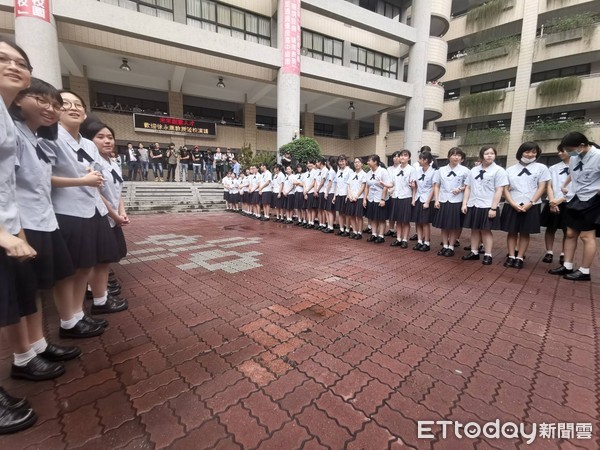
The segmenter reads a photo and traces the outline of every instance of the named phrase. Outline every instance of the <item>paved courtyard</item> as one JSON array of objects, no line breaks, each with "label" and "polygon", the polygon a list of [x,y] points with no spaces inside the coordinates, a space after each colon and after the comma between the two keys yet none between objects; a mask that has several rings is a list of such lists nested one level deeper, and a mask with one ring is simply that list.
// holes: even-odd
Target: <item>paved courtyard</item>
[{"label": "paved courtyard", "polygon": [[[108,317],[110,326],[102,337],[79,342],[85,352],[79,360],[67,362],[67,374],[54,381],[34,383],[8,379],[10,351],[1,343],[2,385],[13,394],[27,396],[40,416],[37,425],[23,433],[0,437],[1,448],[171,449],[391,449],[410,448],[485,449],[496,448],[543,449],[600,448],[600,262],[597,258],[593,284],[570,282],[544,273],[542,236],[535,237],[522,271],[502,267],[505,234],[498,232],[493,266],[461,260],[436,256],[439,234],[434,233],[433,252],[423,253],[381,245],[355,241],[287,225],[260,222],[229,213],[134,216],[126,231],[130,255],[115,269],[123,284],[123,295],[130,300],[130,310]],[[55,308],[47,304],[48,337],[58,343]],[[531,445],[509,425],[494,435],[494,429],[510,422],[523,426],[526,434],[536,427]],[[452,421],[443,440],[441,424],[422,424],[421,433],[432,437],[419,439],[418,421]],[[482,432],[474,424],[455,433],[455,422],[487,424]]]}]

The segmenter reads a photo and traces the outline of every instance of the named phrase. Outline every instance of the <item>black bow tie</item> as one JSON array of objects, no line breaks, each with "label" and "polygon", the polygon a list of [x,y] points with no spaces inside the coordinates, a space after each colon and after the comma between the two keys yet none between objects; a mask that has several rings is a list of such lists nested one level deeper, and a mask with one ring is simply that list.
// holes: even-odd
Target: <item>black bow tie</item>
[{"label": "black bow tie", "polygon": [[51,162],[47,155],[44,152],[38,144],[36,147],[36,153],[39,159],[39,160],[43,160],[45,163],[50,164]]},{"label": "black bow tie", "polygon": [[569,168],[567,167],[563,168],[559,173],[559,175],[565,174],[569,175]]},{"label": "black bow tie", "polygon": [[88,163],[92,163],[93,162],[93,158],[92,158],[86,153],[84,149],[81,148],[77,150],[78,162],[83,162],[84,160],[88,162]]},{"label": "black bow tie", "polygon": [[375,174],[372,174],[370,180],[374,180],[375,178]]},{"label": "black bow tie", "polygon": [[338,177],[338,178],[342,178],[343,177],[343,173],[340,173]]},{"label": "black bow tie", "polygon": [[450,171],[447,176],[448,177],[452,176],[456,177],[456,175],[454,171]]},{"label": "black bow tie", "polygon": [[311,173],[307,174],[307,179],[310,178],[310,174]]},{"label": "black bow tie", "polygon": [[358,175],[354,175],[356,176],[352,179],[354,180],[358,180]]},{"label": "black bow tie", "polygon": [[483,175],[487,172],[484,170],[480,170],[479,176],[478,174],[475,178],[475,179],[479,179],[483,180]]},{"label": "black bow tie", "polygon": [[579,161],[575,168],[573,170],[574,172],[579,170],[580,171],[582,170],[583,166],[583,162],[581,161]]},{"label": "black bow tie", "polygon": [[404,174],[403,170],[400,170],[398,174],[396,175],[399,176],[404,176]]},{"label": "black bow tie", "polygon": [[422,174],[418,181],[423,181],[425,178],[425,174]]},{"label": "black bow tie", "polygon": [[112,169],[111,173],[113,178],[113,181],[116,185],[117,181],[119,183],[123,183],[123,180],[116,171],[115,169]]},{"label": "black bow tie", "polygon": [[520,176],[522,176],[524,174],[528,175],[529,177],[531,174],[528,170],[527,168],[523,168],[521,172],[517,175]]}]

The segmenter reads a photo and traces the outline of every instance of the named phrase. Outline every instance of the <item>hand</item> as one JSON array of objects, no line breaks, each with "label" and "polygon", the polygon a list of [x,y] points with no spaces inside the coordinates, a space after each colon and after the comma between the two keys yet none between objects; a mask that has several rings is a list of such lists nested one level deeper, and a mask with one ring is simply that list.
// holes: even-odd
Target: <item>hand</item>
[{"label": "hand", "polygon": [[467,213],[467,209],[468,209],[466,205],[462,205],[461,210],[462,214],[466,214]]},{"label": "hand", "polygon": [[423,205],[423,209],[428,209],[430,205],[429,203],[424,203]]},{"label": "hand", "polygon": [[566,187],[561,187],[561,192],[566,195],[567,193],[568,195],[568,188]]},{"label": "hand", "polygon": [[318,198],[318,192],[315,191],[313,194],[313,197]]},{"label": "hand", "polygon": [[512,208],[516,210],[518,212],[524,212],[523,207],[524,206],[514,203],[510,205],[513,207]]},{"label": "hand", "polygon": [[452,192],[452,194],[456,196],[457,195],[461,192],[461,189],[459,188],[455,189],[454,189],[450,192]]},{"label": "hand", "polygon": [[434,208],[436,209],[440,209],[440,205],[439,201],[436,201],[434,204]]},{"label": "hand", "polygon": [[383,199],[379,201],[379,206],[381,207],[385,207],[385,202],[386,204],[385,199],[384,201]]},{"label": "hand", "polygon": [[494,209],[490,209],[488,213],[489,218],[495,218],[496,216],[496,210]]},{"label": "hand", "polygon": [[533,205],[533,203],[531,202],[526,203],[523,207],[522,205],[522,210],[523,212],[527,212]]},{"label": "hand", "polygon": [[34,258],[38,253],[24,240],[5,231],[0,231],[0,246],[6,250],[7,255],[20,261],[25,261]]},{"label": "hand", "polygon": [[95,187],[99,187],[103,186],[103,183],[104,179],[101,174],[100,172],[92,170],[82,178],[84,185],[84,186]]},{"label": "hand", "polygon": [[414,199],[411,203],[412,206],[415,207],[415,202]]},{"label": "hand", "polygon": [[367,206],[367,201],[365,197],[363,200],[363,208],[366,208]]},{"label": "hand", "polygon": [[335,204],[336,200],[336,196],[334,196],[332,200],[332,204]]},{"label": "hand", "polygon": [[307,200],[308,196],[305,192],[304,197],[304,199]]}]

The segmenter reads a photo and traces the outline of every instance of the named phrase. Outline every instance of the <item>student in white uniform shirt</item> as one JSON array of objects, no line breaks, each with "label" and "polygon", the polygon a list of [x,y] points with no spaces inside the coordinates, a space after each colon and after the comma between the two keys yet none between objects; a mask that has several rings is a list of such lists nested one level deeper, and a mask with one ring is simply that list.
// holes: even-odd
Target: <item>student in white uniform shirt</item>
[{"label": "student in white uniform shirt", "polygon": [[335,185],[336,189],[334,197],[332,201],[335,206],[335,211],[339,212],[339,224],[340,228],[336,235],[344,237],[350,236],[350,227],[346,220],[345,207],[347,192],[348,181],[353,172],[348,166],[348,158],[344,155],[339,156],[337,161],[338,167]]},{"label": "student in white uniform shirt", "polygon": [[348,185],[348,191],[346,205],[346,214],[353,231],[348,238],[358,240],[362,239],[362,233],[364,206],[363,204],[366,185],[366,174],[363,169],[363,163],[361,158],[355,158],[353,162],[355,172],[350,178]]},{"label": "student in white uniform shirt", "polygon": [[465,182],[469,174],[469,169],[462,165],[465,158],[465,154],[459,147],[454,147],[449,150],[448,155],[449,164],[441,168],[437,171],[434,180],[434,205],[437,211],[432,225],[437,228],[441,229],[443,247],[437,254],[440,256],[451,257],[455,255],[454,246],[456,241],[461,232],[464,216],[461,211],[463,197],[466,187]]},{"label": "student in white uniform shirt", "polygon": [[241,195],[240,194],[240,187],[241,185],[240,180],[235,173],[236,172],[231,171],[230,192],[230,196],[229,196],[231,207],[233,212],[239,212]]},{"label": "student in white uniform shirt", "polygon": [[305,228],[309,229],[313,229],[315,226],[314,222],[318,205],[318,189],[317,191],[318,176],[320,172],[316,167],[316,160],[307,160],[307,170],[304,185],[304,197],[306,206],[307,222]]},{"label": "student in white uniform shirt", "polygon": [[[34,308],[24,311],[24,302],[19,298],[22,292],[27,292],[29,287],[18,281],[15,274],[18,265],[26,262],[36,257],[36,251],[27,243],[20,221],[16,198],[15,163],[16,163],[15,128],[6,106],[10,106],[19,92],[29,86],[32,69],[28,58],[24,51],[14,43],[0,40],[0,120],[0,325],[5,342],[13,353],[14,365],[24,367],[36,360],[44,362],[30,346],[25,316],[35,311],[35,304],[27,306]],[[30,427],[38,420],[27,399],[10,396],[4,389],[0,388],[0,434],[13,433]]]},{"label": "student in white uniform shirt", "polygon": [[327,226],[321,230],[325,233],[333,233],[335,218],[335,206],[332,199],[335,197],[337,174],[337,159],[332,155],[327,162],[328,173],[325,185],[324,198],[325,199],[324,210]]},{"label": "student in white uniform shirt", "polygon": [[462,260],[479,260],[479,244],[483,241],[484,251],[483,265],[492,265],[493,238],[492,231],[500,229],[500,218],[498,206],[500,202],[504,188],[508,183],[506,171],[495,163],[496,149],[491,146],[483,146],[480,150],[479,154],[481,165],[473,167],[465,183],[466,184],[461,211],[465,214],[464,227],[471,229],[471,250],[469,254],[463,256]]},{"label": "student in white uniform shirt", "polygon": [[297,220],[296,226],[302,226],[306,223],[305,212],[304,189],[305,171],[305,167],[302,163],[298,163],[295,169],[294,183],[295,189],[295,202],[294,204],[296,212]]},{"label": "student in white uniform shirt", "polygon": [[122,303],[106,296],[107,281],[92,278],[92,269],[98,264],[107,264],[114,260],[117,250],[117,245],[107,217],[108,211],[101,198],[98,188],[103,184],[104,180],[101,174],[100,156],[94,143],[82,137],[79,132],[80,128],[86,117],[84,101],[76,94],[69,91],[61,91],[63,107],[59,123],[58,137],[56,141],[41,140],[40,144],[49,155],[53,164],[52,187],[52,201],[61,232],[71,255],[71,259],[76,270],[74,275],[56,283],[54,290],[54,294],[61,306],[58,310],[61,321],[60,336],[64,338],[85,338],[102,334],[107,324],[106,320],[93,318],[83,313],[83,301],[88,281],[91,285],[95,300],[92,309],[92,314],[115,312],[123,307]]},{"label": "student in white uniform shirt", "polygon": [[275,164],[273,167],[273,176],[272,185],[273,191],[271,203],[271,207],[275,210],[276,218],[273,220],[276,222],[284,222],[283,207],[283,202],[284,198],[282,194],[283,183],[285,178],[284,174],[282,172],[282,166],[279,164]]},{"label": "student in white uniform shirt", "polygon": [[258,189],[261,202],[263,209],[263,217],[259,220],[264,221],[270,221],[270,211],[272,195],[273,188],[272,183],[272,173],[268,169],[265,163],[261,163],[260,167],[261,173],[259,189]]},{"label": "student in white uniform shirt", "polygon": [[224,178],[222,179],[223,191],[223,199],[225,200],[226,206],[226,211],[231,211],[230,193],[231,185],[231,172],[228,172]]},{"label": "student in white uniform shirt", "polygon": [[[70,261],[70,254],[59,230],[51,199],[51,183],[52,167],[49,158],[38,145],[38,138],[55,139],[58,131],[57,124],[63,99],[54,87],[39,79],[33,78],[30,88],[20,92],[10,109],[12,115],[15,120],[17,151],[16,184],[17,203],[19,207],[21,223],[28,242],[37,252],[37,256],[31,263],[21,264],[18,276],[32,286],[31,294],[33,298],[26,300],[36,302],[37,313],[26,316],[28,333],[32,348],[47,361],[66,361],[75,358],[81,354],[79,347],[63,347],[48,343],[44,337],[41,298],[39,289],[52,289],[57,281],[73,275],[74,269]],[[40,379],[16,372],[17,378]],[[66,369],[60,363],[60,376]]]},{"label": "student in white uniform shirt", "polygon": [[501,216],[501,229],[507,233],[507,256],[504,266],[519,269],[523,268],[524,260],[530,241],[530,234],[539,234],[540,230],[541,196],[546,192],[547,182],[551,179],[549,169],[544,165],[536,162],[542,152],[538,144],[534,142],[524,142],[517,151],[516,158],[519,162],[506,170],[509,185],[504,187],[504,195],[506,203]]},{"label": "student in white uniform shirt", "polygon": [[[389,219],[388,218],[389,226],[384,236],[390,236],[397,237],[396,229],[396,225],[395,221],[392,216],[392,207],[396,198],[395,195],[395,190],[391,189],[388,193],[388,199]],[[392,160],[393,164],[387,168],[390,178],[394,182],[395,178],[401,169],[400,168],[400,151],[397,151],[392,154]]]},{"label": "student in white uniform shirt", "polygon": [[397,239],[389,246],[407,249],[410,230],[410,222],[412,219],[412,204],[415,199],[416,193],[417,170],[410,164],[411,152],[408,150],[401,150],[398,154],[399,165],[392,180],[394,192],[390,210],[390,222],[395,224],[395,231]]},{"label": "student in white uniform shirt", "polygon": [[260,218],[260,199],[258,190],[260,183],[260,176],[257,172],[257,167],[253,165],[250,166],[249,185],[249,191],[250,216],[254,216],[252,217],[258,219]]},{"label": "student in white uniform shirt", "polygon": [[240,173],[240,181],[241,203],[241,212],[244,214],[250,214],[249,195],[249,182],[250,184],[249,176],[249,172],[247,168]]},{"label": "student in white uniform shirt", "polygon": [[415,224],[417,231],[418,242],[412,249],[423,252],[430,251],[431,228],[431,224],[436,212],[434,208],[433,199],[434,192],[433,187],[434,179],[437,172],[432,165],[433,157],[430,152],[424,151],[420,153],[419,160],[420,167],[416,172],[417,180],[416,179],[417,188],[415,198],[413,202],[412,219]]},{"label": "student in white uniform shirt", "polygon": [[563,238],[559,260],[561,266],[564,262],[564,243],[566,235],[565,213],[566,203],[572,196],[562,193],[562,187],[569,175],[569,163],[570,155],[559,144],[558,149],[558,157],[562,160],[549,168],[551,180],[548,184],[547,191],[548,200],[544,202],[540,220],[540,225],[546,228],[545,237],[546,252],[541,262],[548,263],[553,263],[553,249],[556,231],[560,228],[563,232]]},{"label": "student in white uniform shirt", "polygon": [[294,187],[295,177],[291,165],[287,165],[285,168],[285,174],[282,186],[282,195],[283,201],[282,206],[285,211],[285,224],[292,224],[295,206],[295,185]]},{"label": "student in white uniform shirt", "polygon": [[317,161],[317,168],[319,171],[318,184],[317,188],[318,196],[318,217],[319,225],[317,229],[321,231],[327,228],[326,210],[325,210],[327,201],[326,196],[328,180],[329,169],[327,167],[327,161],[325,158],[321,158],[321,159]]},{"label": "student in white uniform shirt", "polygon": [[[600,149],[598,145],[579,132],[572,132],[564,136],[561,142],[562,148],[571,153],[569,165],[569,178],[565,183],[570,179],[569,192],[574,195],[567,203],[565,220],[567,227],[567,235],[565,241],[565,262],[559,267],[548,272],[552,274],[561,275],[566,279],[574,281],[591,281],[590,269],[597,251],[597,244],[596,239],[600,231]],[[583,243],[583,255],[581,264],[578,270],[573,271],[573,260],[579,237]]]},{"label": "student in white uniform shirt", "polygon": [[374,242],[378,244],[384,243],[385,223],[388,217],[388,210],[385,199],[387,194],[388,189],[394,187],[390,179],[388,171],[380,166],[381,163],[378,155],[369,155],[367,162],[370,169],[366,175],[366,185],[363,202],[363,207],[367,207],[366,215],[372,226],[372,235],[369,237],[368,242]]}]

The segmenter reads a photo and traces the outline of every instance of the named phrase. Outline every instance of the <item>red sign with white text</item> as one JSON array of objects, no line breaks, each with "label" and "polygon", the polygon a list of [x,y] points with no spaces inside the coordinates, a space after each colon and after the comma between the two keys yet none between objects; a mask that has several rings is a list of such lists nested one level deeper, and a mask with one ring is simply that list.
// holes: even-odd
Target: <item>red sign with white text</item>
[{"label": "red sign with white text", "polygon": [[14,0],[14,5],[15,17],[29,17],[41,19],[45,21],[50,22],[50,0]]},{"label": "red sign with white text", "polygon": [[282,66],[282,73],[287,73],[300,75],[300,51],[301,39],[300,0],[282,0],[283,29]]}]

